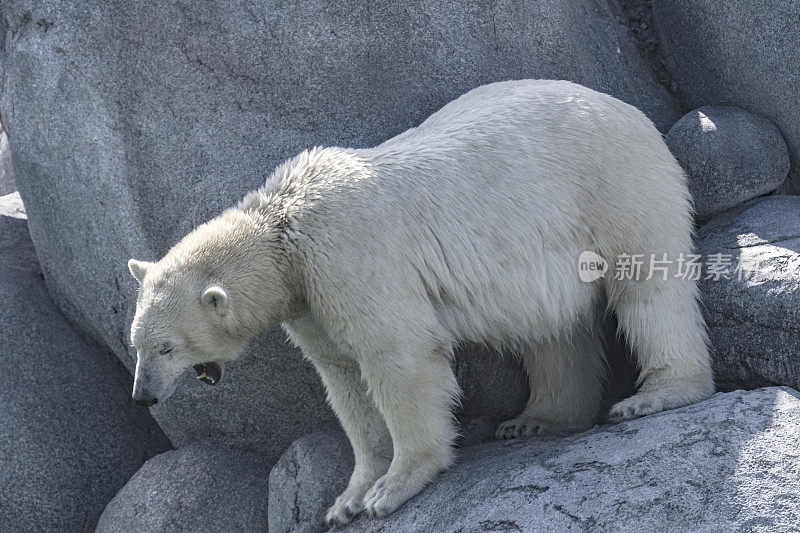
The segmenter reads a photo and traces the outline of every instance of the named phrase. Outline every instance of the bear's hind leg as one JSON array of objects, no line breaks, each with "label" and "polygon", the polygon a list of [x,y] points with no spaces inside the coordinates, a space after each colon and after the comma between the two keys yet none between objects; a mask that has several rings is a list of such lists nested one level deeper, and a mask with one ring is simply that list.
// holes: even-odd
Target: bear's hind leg
[{"label": "bear's hind leg", "polygon": [[612,407],[610,414],[612,420],[629,419],[690,404],[710,397],[715,391],[705,329],[700,309],[696,297],[696,287],[694,281],[679,279],[662,280],[654,278],[650,280],[629,282],[615,304],[620,325],[636,355],[640,372],[638,393]]},{"label": "bear's hind leg", "polygon": [[581,327],[576,329],[569,338],[554,340],[549,343],[537,343],[521,354],[528,376],[530,387],[530,396],[526,407],[520,415],[499,425],[495,436],[499,439],[519,438],[526,436],[559,433],[582,430],[592,426],[597,421],[606,375],[606,365],[600,328]]}]

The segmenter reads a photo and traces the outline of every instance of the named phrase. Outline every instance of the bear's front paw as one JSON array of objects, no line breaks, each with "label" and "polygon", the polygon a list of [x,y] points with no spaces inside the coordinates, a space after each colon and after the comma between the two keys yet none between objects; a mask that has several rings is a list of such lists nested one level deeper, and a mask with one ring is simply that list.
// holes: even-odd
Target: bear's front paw
[{"label": "bear's front paw", "polygon": [[499,425],[494,436],[498,439],[513,439],[535,435],[544,435],[561,433],[562,429],[554,424],[532,417],[523,414],[516,418],[504,422]]},{"label": "bear's front paw", "polygon": [[347,490],[340,495],[329,509],[324,520],[328,528],[334,528],[348,523],[363,510],[363,498],[359,495],[354,494],[353,491]]},{"label": "bear's front paw", "polygon": [[383,517],[389,515],[397,509],[410,498],[414,496],[424,487],[425,483],[415,482],[411,476],[402,476],[391,473],[387,473],[376,482],[364,497],[364,508],[371,517]]}]

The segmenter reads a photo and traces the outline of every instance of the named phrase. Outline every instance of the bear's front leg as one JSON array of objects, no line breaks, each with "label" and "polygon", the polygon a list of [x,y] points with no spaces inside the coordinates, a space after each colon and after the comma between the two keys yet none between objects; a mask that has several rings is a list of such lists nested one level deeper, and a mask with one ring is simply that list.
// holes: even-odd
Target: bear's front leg
[{"label": "bear's front leg", "polygon": [[329,401],[348,437],[354,452],[355,466],[347,487],[326,513],[326,526],[333,527],[346,524],[363,510],[364,495],[377,479],[387,471],[392,455],[391,438],[381,415],[367,393],[365,385],[355,364],[345,366],[333,364],[323,361],[315,361],[315,365],[327,390]]},{"label": "bear's front leg", "polygon": [[392,444],[390,435],[383,418],[368,393],[366,384],[361,377],[361,372],[354,359],[338,349],[325,332],[309,315],[285,323],[284,326],[292,339],[314,365],[326,388],[329,403],[337,416],[350,441],[354,453],[355,465],[348,486],[328,510],[325,520],[329,528],[345,524],[363,510],[363,499],[367,491],[387,470],[392,457]]},{"label": "bear's front leg", "polygon": [[453,405],[459,394],[459,388],[446,356],[439,353],[410,351],[376,355],[361,361],[362,370],[379,408],[384,417],[393,441],[394,456],[387,473],[377,480],[364,497],[364,507],[369,516],[380,517],[388,515],[419,492],[439,473],[447,468],[453,461],[452,444],[456,434],[452,411]]}]

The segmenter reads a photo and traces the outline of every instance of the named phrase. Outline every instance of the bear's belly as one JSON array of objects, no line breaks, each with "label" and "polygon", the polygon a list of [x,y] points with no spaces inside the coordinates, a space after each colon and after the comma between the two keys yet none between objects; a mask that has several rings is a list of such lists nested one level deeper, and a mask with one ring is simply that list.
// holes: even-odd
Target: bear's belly
[{"label": "bear's belly", "polygon": [[461,273],[446,280],[439,277],[436,297],[430,299],[440,322],[457,341],[483,342],[496,346],[513,345],[521,341],[542,341],[567,335],[577,324],[591,321],[598,308],[602,292],[601,278],[590,283],[582,281],[578,273],[578,258],[589,246],[577,243],[544,253],[514,254],[503,257],[489,257],[480,268],[473,269],[472,273],[486,273],[469,276]]}]

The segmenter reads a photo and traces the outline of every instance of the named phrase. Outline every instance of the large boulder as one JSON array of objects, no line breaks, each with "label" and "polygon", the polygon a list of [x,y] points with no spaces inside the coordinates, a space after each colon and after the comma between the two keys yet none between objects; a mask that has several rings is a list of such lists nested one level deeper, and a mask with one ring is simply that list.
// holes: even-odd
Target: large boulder
[{"label": "large boulder", "polygon": [[7,531],[92,531],[104,507],[147,458],[169,448],[168,440],[147,412],[133,405],[129,398],[130,376],[113,354],[87,344],[57,310],[47,293],[30,239],[19,195],[0,197],[0,406],[0,529]]},{"label": "large boulder", "polygon": [[259,454],[220,447],[205,441],[198,441],[179,449],[161,454],[147,461],[106,507],[97,525],[97,533],[142,532],[183,532],[216,531],[251,533],[267,531],[267,512],[268,482],[271,462]]},{"label": "large boulder", "polygon": [[[556,438],[536,438],[476,445],[460,450],[457,464],[392,515],[378,520],[360,517],[341,532],[516,531],[691,531],[792,530],[800,521],[800,451],[800,393],[789,388],[775,387],[718,394],[706,402],[614,425],[601,426],[579,435]],[[297,517],[323,516],[316,507],[332,503],[302,498],[292,501],[270,500],[270,522],[284,526],[276,531],[324,531],[322,523],[297,522]],[[302,465],[303,477],[296,477],[303,486],[314,485],[310,472],[316,471],[318,483],[342,485],[341,479],[331,479],[330,472],[340,472],[337,464]],[[269,483],[279,478],[286,491],[292,490],[284,477],[276,478],[274,470]],[[313,458],[325,457],[326,453],[318,449]]]},{"label": "large boulder", "polygon": [[[260,185],[277,162],[317,143],[368,147],[409,128],[458,95],[487,82],[516,78],[565,78],[610,93],[643,109],[663,132],[678,117],[670,96],[653,78],[613,3],[558,0],[501,5],[487,0],[464,6],[413,1],[269,2],[249,5],[221,2],[85,2],[10,0],[0,3],[0,108],[9,139],[17,184],[28,208],[32,234],[49,289],[60,309],[92,339],[113,350],[130,371],[134,365],[127,332],[135,308],[136,286],[125,268],[128,258],[156,259],[187,232]],[[171,399],[158,405],[152,412],[176,446],[214,434],[229,444],[262,451],[274,460],[296,438],[313,430],[336,427],[318,379],[278,330],[269,330],[251,343],[241,361],[217,388],[204,387],[188,376]],[[486,380],[473,388],[490,394],[472,405],[492,411],[505,410],[509,390]],[[461,360],[483,379],[482,356],[473,350]],[[500,364],[516,372],[516,363],[510,359]],[[524,379],[521,388],[509,394],[524,394]]]},{"label": "large boulder", "polygon": [[790,165],[787,146],[777,127],[764,117],[734,107],[704,106],[685,115],[672,126],[665,138],[666,143],[687,174],[688,183],[698,218],[704,220],[753,198],[775,190],[785,181]]},{"label": "large boulder", "polygon": [[736,106],[767,117],[778,126],[789,144],[792,168],[788,189],[796,192],[800,191],[800,90],[800,40],[789,36],[796,34],[800,0],[737,0],[732,2],[715,0],[652,0],[654,22],[660,42],[661,58],[677,83],[679,97],[686,110],[706,105]]},{"label": "large boulder", "polygon": [[776,384],[800,388],[800,257],[800,196],[774,195],[752,201],[716,217],[698,230],[698,250],[703,254],[705,269],[700,284],[704,302],[704,313],[713,347],[716,379],[720,387],[727,390],[740,387],[751,388]]}]

